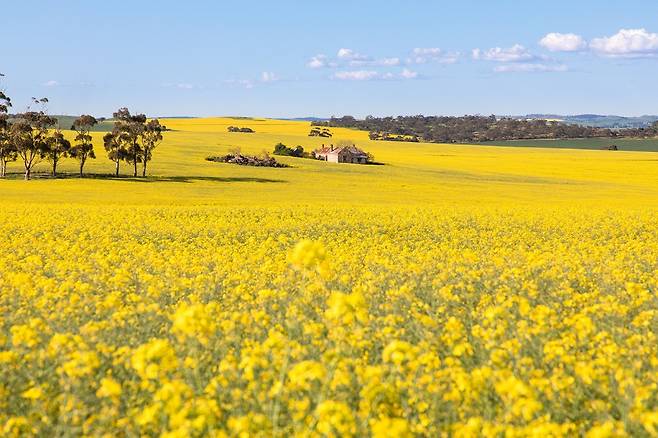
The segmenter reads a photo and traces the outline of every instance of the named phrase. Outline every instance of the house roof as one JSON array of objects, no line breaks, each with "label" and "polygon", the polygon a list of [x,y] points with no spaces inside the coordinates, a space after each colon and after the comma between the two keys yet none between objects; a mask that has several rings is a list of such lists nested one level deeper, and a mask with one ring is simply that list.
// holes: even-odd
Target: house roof
[{"label": "house roof", "polygon": [[344,151],[352,154],[358,156],[367,156],[367,153],[360,149],[354,146],[340,147],[334,148],[332,151],[331,147],[325,147],[327,146],[315,150],[315,154],[338,154]]}]

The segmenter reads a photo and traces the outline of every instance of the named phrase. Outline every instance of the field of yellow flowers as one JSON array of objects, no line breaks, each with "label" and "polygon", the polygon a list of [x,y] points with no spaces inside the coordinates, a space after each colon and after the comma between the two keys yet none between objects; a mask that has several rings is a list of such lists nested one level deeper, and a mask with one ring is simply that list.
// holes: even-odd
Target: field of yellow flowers
[{"label": "field of yellow flowers", "polygon": [[[259,169],[203,162],[203,156],[237,145],[255,153],[280,139],[309,147],[320,139],[306,139],[307,123],[266,121],[248,138],[225,133],[226,119],[165,121],[174,129],[153,159],[153,177],[145,181],[94,178],[0,182],[0,436],[279,436],[331,437],[494,436],[658,436],[658,173],[656,153],[522,149],[448,145],[369,143],[360,132],[342,132],[373,152],[385,166],[337,165],[287,157],[288,169]],[[94,165],[100,173],[106,164],[99,159]]]}]

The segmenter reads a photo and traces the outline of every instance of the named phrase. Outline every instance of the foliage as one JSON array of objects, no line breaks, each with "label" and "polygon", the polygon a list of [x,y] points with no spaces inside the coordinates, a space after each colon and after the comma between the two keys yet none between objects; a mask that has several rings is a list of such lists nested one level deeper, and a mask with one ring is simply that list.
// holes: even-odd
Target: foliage
[{"label": "foliage", "polygon": [[371,140],[390,141],[413,142],[420,142],[419,138],[415,135],[394,135],[386,132],[372,131],[369,133],[369,137]]},{"label": "foliage", "polygon": [[142,177],[146,177],[147,169],[147,164],[152,158],[153,150],[163,141],[163,133],[166,129],[165,125],[161,125],[159,119],[152,119],[145,123],[141,132],[142,148],[142,156],[143,168]]},{"label": "foliage", "polygon": [[296,157],[304,157],[305,155],[304,148],[299,145],[294,148],[289,147],[284,144],[280,142],[275,145],[273,153],[275,155],[287,156]]},{"label": "foliage", "polygon": [[[57,129],[49,135],[47,139],[48,143],[48,146],[44,153],[45,157],[52,163],[52,175],[57,176],[57,166],[61,159],[67,157],[71,152],[71,144],[69,140],[67,140],[61,130]],[[77,150],[72,153],[77,154]]]},{"label": "foliage", "polygon": [[637,137],[642,138],[658,136],[658,128],[639,128],[616,130],[549,121],[542,119],[519,119],[507,117],[486,116],[464,116],[460,117],[442,116],[418,116],[379,117],[368,116],[365,120],[359,120],[351,116],[336,118],[332,117],[328,122],[313,122],[317,129],[322,126],[353,128],[369,131],[371,140],[401,141],[415,142],[420,141],[446,143],[454,142],[459,143],[527,139],[595,138]]},{"label": "foliage", "polygon": [[87,160],[96,158],[93,145],[93,139],[90,133],[91,130],[98,122],[96,118],[90,115],[82,115],[75,120],[71,129],[76,131],[75,141],[76,143],[70,148],[69,155],[79,161],[79,174],[82,178],[84,166]]},{"label": "foliage", "polygon": [[120,162],[127,159],[127,151],[124,142],[123,143],[120,131],[114,130],[111,132],[106,133],[103,137],[103,144],[107,154],[107,156],[115,165],[115,176],[118,177],[120,169]]},{"label": "foliage", "polygon": [[[312,137],[314,136],[327,138],[332,137],[333,133],[332,135],[331,131],[327,128],[317,126],[313,126],[310,131],[308,135]],[[321,123],[323,122],[319,122],[317,123]]]},{"label": "foliage", "polygon": [[206,157],[206,161],[215,162],[235,164],[245,166],[264,167],[285,168],[290,166],[279,162],[265,153],[260,156],[253,156],[243,155],[238,152],[236,153],[232,153],[222,156],[212,156]]},{"label": "foliage", "polygon": [[0,90],[0,177],[6,177],[7,162],[14,161],[17,159],[17,152],[15,147],[11,141],[8,111],[11,106],[11,100],[4,92]]},{"label": "foliage", "polygon": [[247,133],[253,133],[256,132],[252,129],[248,127],[241,127],[233,126],[229,126],[227,129],[228,132]]},{"label": "foliage", "polygon": [[113,114],[115,121],[115,125],[114,134],[122,144],[124,151],[123,157],[129,163],[133,165],[133,176],[137,178],[137,169],[138,163],[142,163],[143,159],[143,149],[139,142],[140,138],[143,133],[145,124],[147,119],[144,114],[140,114],[132,115],[127,108],[121,108]]},{"label": "foliage", "polygon": [[[25,173],[24,178],[29,181],[34,166],[42,159],[46,156],[49,146],[49,129],[56,123],[56,119],[51,117],[42,110],[40,111],[28,111],[19,115],[11,124],[10,133],[9,137],[18,157],[22,160]],[[47,103],[48,99],[33,99],[35,103],[43,104]]]}]

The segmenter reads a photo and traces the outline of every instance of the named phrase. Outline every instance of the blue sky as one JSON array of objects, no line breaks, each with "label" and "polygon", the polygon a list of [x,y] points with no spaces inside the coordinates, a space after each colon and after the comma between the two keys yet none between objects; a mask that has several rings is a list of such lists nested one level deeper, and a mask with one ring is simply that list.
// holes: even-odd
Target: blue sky
[{"label": "blue sky", "polygon": [[31,96],[50,98],[50,113],[109,115],[121,105],[154,116],[179,115],[236,115],[278,117],[347,115],[455,114],[597,113],[631,115],[658,114],[658,2],[654,0],[600,1],[419,1],[345,1],[313,2],[291,1],[129,1],[93,2],[78,0],[23,0],[2,5],[0,72],[4,73],[0,86],[14,98],[15,109],[24,110]]}]

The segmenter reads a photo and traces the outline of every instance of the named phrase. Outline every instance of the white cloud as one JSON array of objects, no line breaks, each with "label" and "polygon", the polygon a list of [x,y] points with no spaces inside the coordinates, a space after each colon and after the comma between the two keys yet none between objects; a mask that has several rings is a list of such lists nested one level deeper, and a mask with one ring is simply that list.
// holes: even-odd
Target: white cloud
[{"label": "white cloud", "polygon": [[312,57],[307,64],[307,67],[314,69],[317,69],[331,66],[331,64],[328,59],[326,55],[322,54],[318,54],[318,55]]},{"label": "white cloud", "polygon": [[162,82],[161,87],[168,88],[175,88],[183,90],[189,90],[199,88],[201,88],[193,84],[189,83],[173,83],[169,82],[167,83],[163,83]]},{"label": "white cloud", "polygon": [[356,71],[343,71],[337,72],[331,77],[339,80],[344,80],[365,81],[370,80],[377,79],[381,78],[381,74],[375,71],[363,70]]},{"label": "white cloud", "polygon": [[337,53],[337,57],[340,59],[355,61],[367,61],[369,58],[366,56],[358,53],[351,49],[347,48],[340,48]]},{"label": "white cloud", "polygon": [[395,57],[390,58],[374,59],[366,57],[362,57],[364,58],[350,60],[347,64],[354,67],[377,66],[382,66],[386,67],[397,66],[401,63],[400,59]]},{"label": "white cloud", "polygon": [[[354,67],[375,66],[395,66],[400,65],[401,61],[398,57],[390,57],[378,59],[358,53],[351,49],[345,48],[340,48],[337,53],[337,59],[342,62]],[[332,65],[337,67],[337,62]]]},{"label": "white cloud", "polygon": [[50,80],[46,82],[43,85],[47,87],[55,87],[59,85],[59,82],[55,80]]},{"label": "white cloud", "polygon": [[531,73],[554,72],[563,72],[568,71],[568,67],[563,64],[528,63],[508,63],[510,64],[499,65],[494,68],[494,71],[499,73],[522,72]]},{"label": "white cloud", "polygon": [[573,52],[580,51],[587,48],[587,43],[582,36],[572,33],[547,33],[539,42],[540,45],[550,51],[555,52]]},{"label": "white cloud", "polygon": [[261,81],[264,82],[274,82],[279,80],[279,77],[277,76],[272,72],[262,72],[261,77]]},{"label": "white cloud", "polygon": [[337,56],[340,58],[351,58],[353,51],[350,49],[344,48],[342,48],[338,50]]},{"label": "white cloud", "polygon": [[642,57],[649,57],[658,55],[658,34],[654,33],[650,33],[644,28],[638,29],[622,29],[614,35],[607,37],[596,38],[591,41],[590,48],[595,52],[603,56],[635,58]]},{"label": "white cloud", "polygon": [[[460,55],[458,52],[445,52],[437,48],[416,48],[412,50],[410,57],[403,59],[397,56],[393,56],[378,58],[359,53],[352,49],[348,48],[340,48],[333,59],[323,54],[319,54],[310,58],[306,65],[309,68],[314,69],[343,67],[344,68],[352,68],[356,71],[365,71],[377,67],[393,67],[416,64],[422,64],[430,62],[436,62],[444,64],[451,64],[456,62]],[[397,76],[393,73],[393,77]]]},{"label": "white cloud", "polygon": [[405,79],[414,79],[418,77],[418,73],[409,69],[405,68],[401,73],[400,76]]},{"label": "white cloud", "polygon": [[379,65],[386,66],[396,66],[400,64],[400,59],[396,57],[391,57],[393,58],[384,58],[380,60],[377,61]]},{"label": "white cloud", "polygon": [[401,59],[397,57],[389,57],[377,59],[358,53],[351,49],[347,48],[340,48],[337,53],[336,58],[332,59],[323,54],[319,54],[314,56],[307,62],[306,66],[311,69],[330,68],[336,68],[340,66],[363,67],[382,66],[389,67],[401,65]]},{"label": "white cloud", "polygon": [[473,59],[498,62],[521,62],[535,60],[537,57],[529,52],[523,45],[516,44],[509,48],[503,48],[497,47],[486,50],[477,49],[473,49],[472,54]]},{"label": "white cloud", "polygon": [[384,73],[371,70],[362,70],[340,71],[331,76],[332,79],[341,80],[359,81],[382,80],[409,80],[418,78],[418,73],[406,68],[400,73],[384,72]]},{"label": "white cloud", "polygon": [[442,54],[441,49],[437,48],[414,48],[412,51],[412,56],[409,60],[409,63],[423,64],[428,62],[429,60],[433,60],[439,58]]},{"label": "white cloud", "polygon": [[254,81],[253,81],[249,79],[230,79],[223,82],[234,85],[248,89],[250,89],[254,87]]},{"label": "white cloud", "polygon": [[456,62],[459,57],[459,53],[451,52],[445,52],[439,48],[415,48],[412,50],[411,57],[406,61],[410,64],[424,64],[430,62],[437,62],[445,64],[451,64]]},{"label": "white cloud", "polygon": [[415,56],[420,56],[437,57],[441,55],[443,51],[439,48],[414,48],[412,52]]}]

